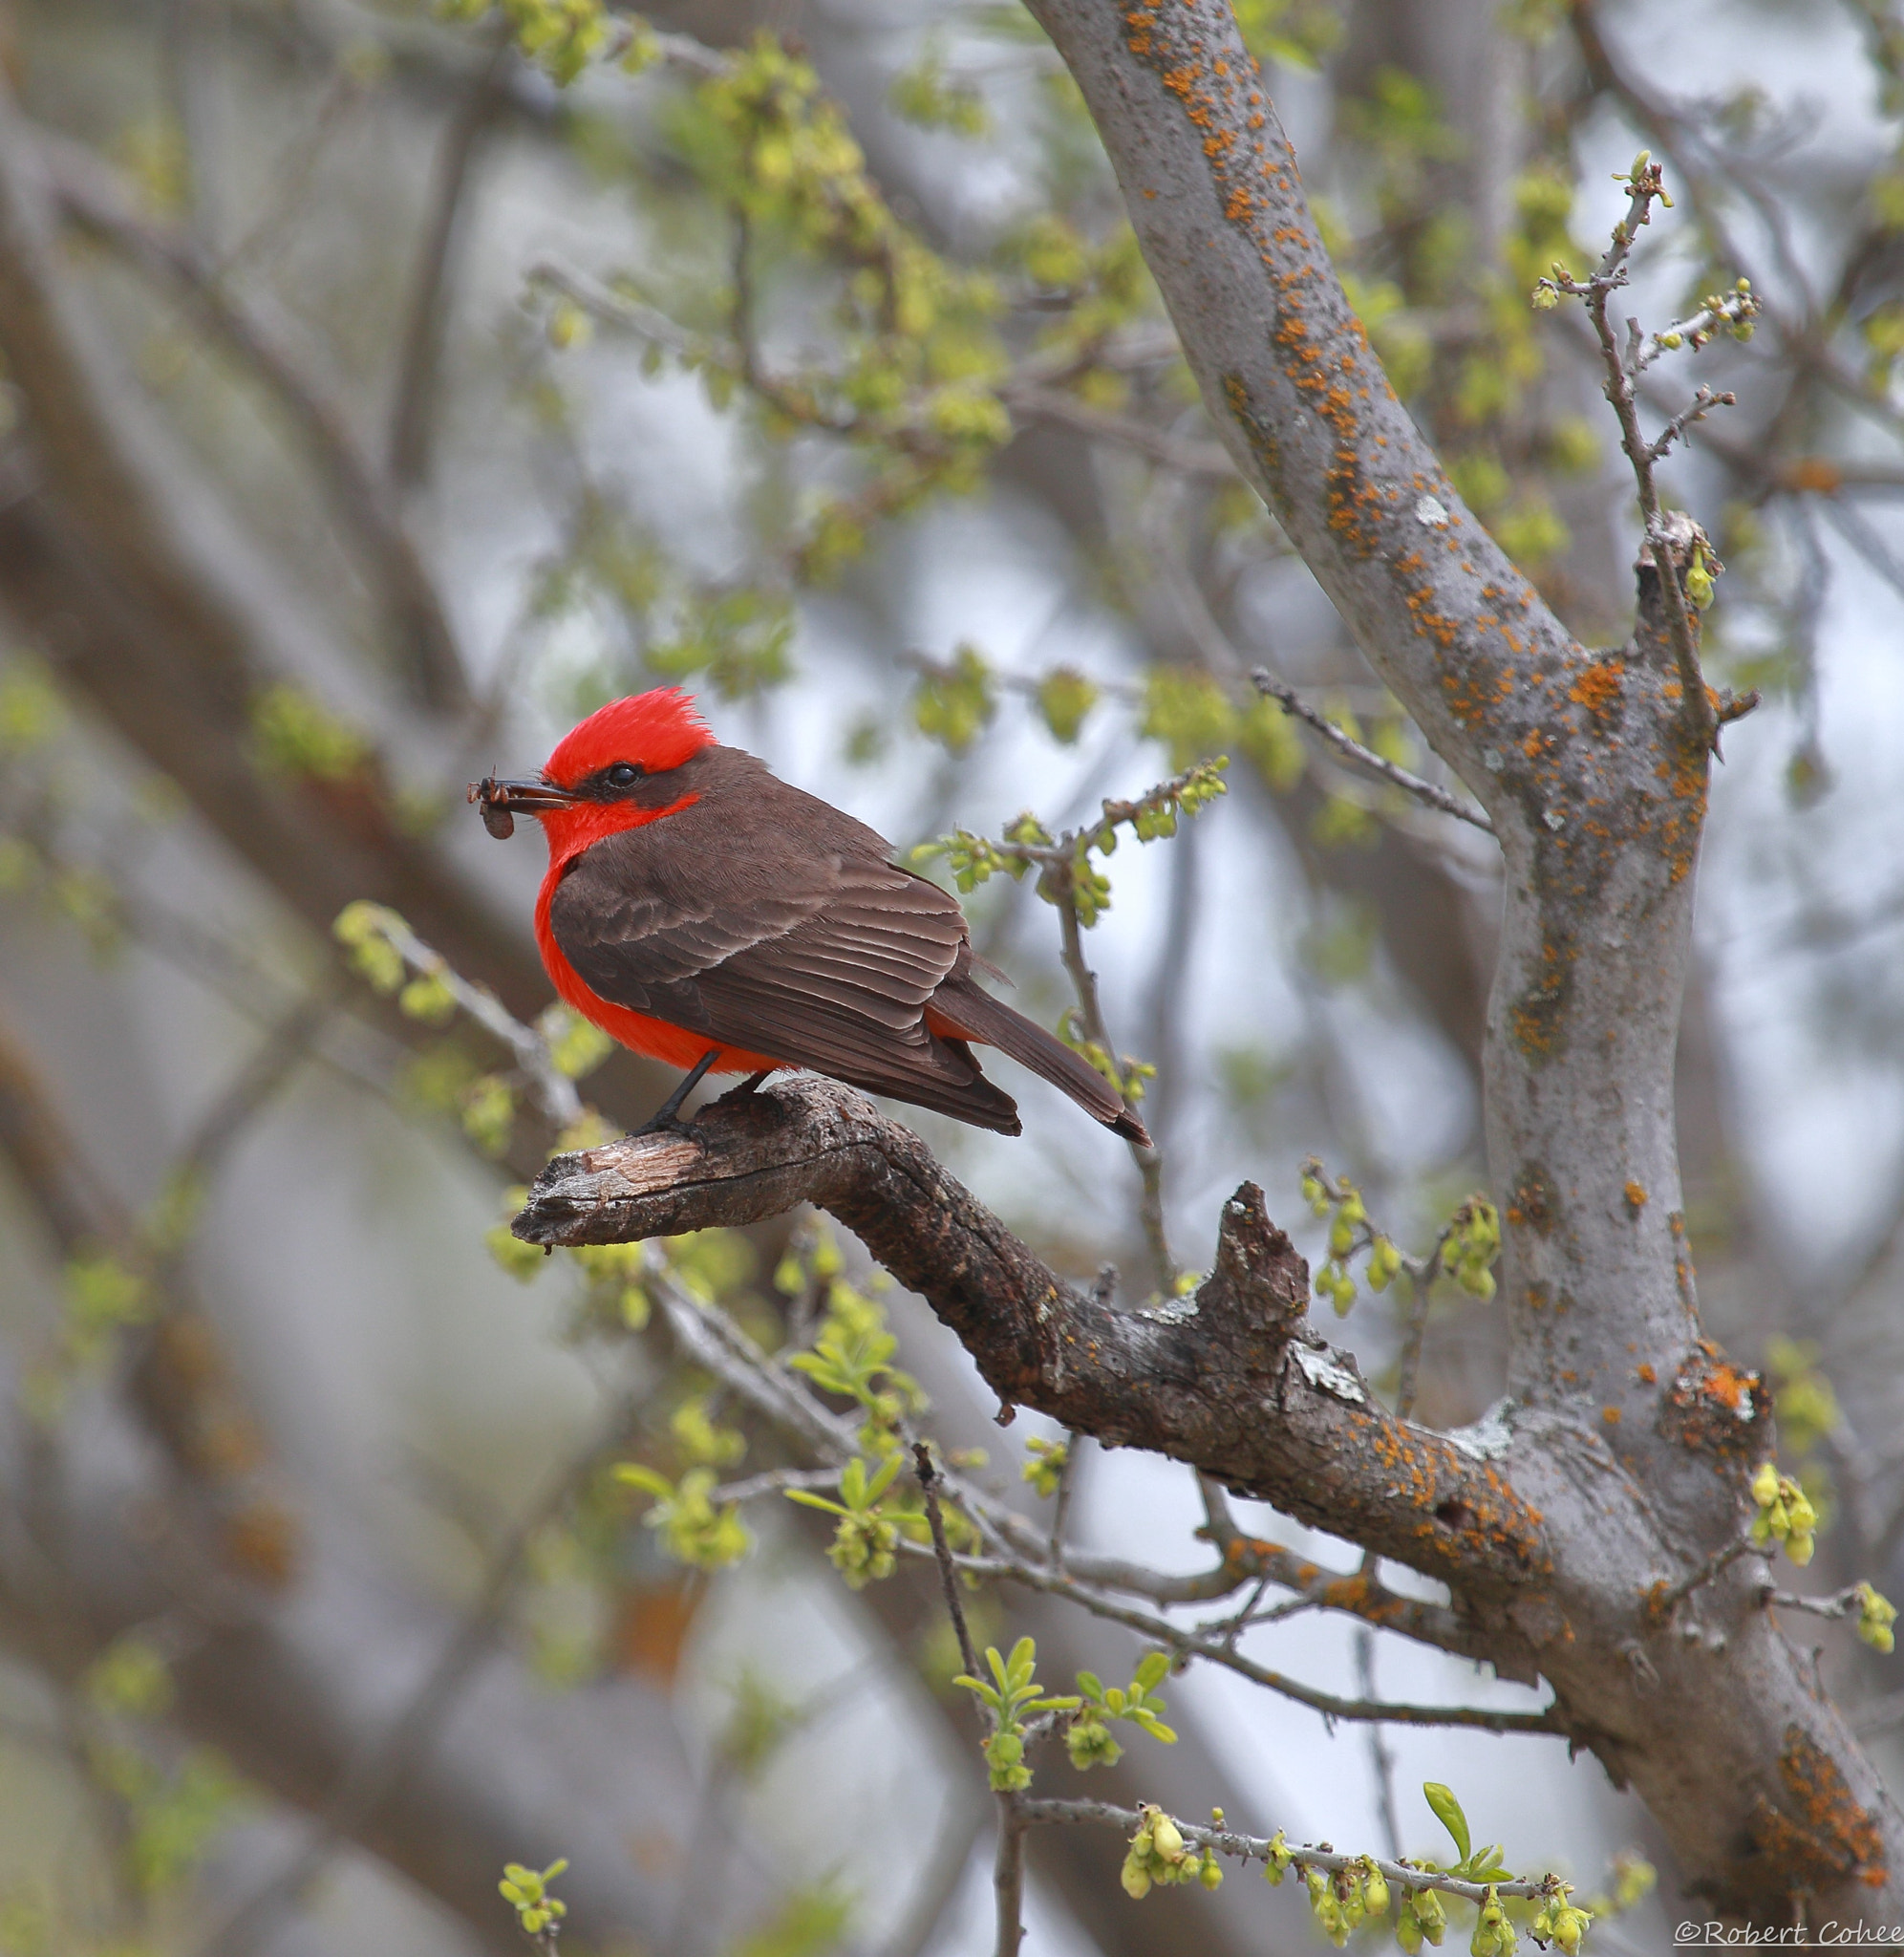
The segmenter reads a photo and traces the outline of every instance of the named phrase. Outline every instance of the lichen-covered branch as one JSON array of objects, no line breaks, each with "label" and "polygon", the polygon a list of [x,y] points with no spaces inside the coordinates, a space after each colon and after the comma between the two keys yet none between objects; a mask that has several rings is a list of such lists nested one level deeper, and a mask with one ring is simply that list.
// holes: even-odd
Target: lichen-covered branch
[{"label": "lichen-covered branch", "polygon": [[1358,1375],[1352,1357],[1330,1349],[1306,1326],[1307,1267],[1247,1183],[1225,1208],[1213,1271],[1195,1294],[1129,1311],[1071,1290],[938,1164],[920,1141],[848,1089],[803,1076],[720,1101],[697,1115],[695,1138],[656,1134],[554,1158],[513,1228],[525,1241],[561,1246],[637,1239],[757,1221],[809,1200],[832,1213],[959,1335],[1004,1405],[1032,1407],[1110,1446],[1137,1446],[1188,1462],[1230,1487],[1439,1578],[1500,1590],[1539,1579],[1549,1564],[1539,1519],[1487,1459],[1389,1415]]},{"label": "lichen-covered branch", "polygon": [[[838,1085],[796,1076],[704,1108],[691,1135],[649,1135],[554,1158],[513,1227],[524,1240],[554,1246],[625,1241],[757,1221],[809,1200],[834,1215],[957,1333],[1004,1404],[1031,1406],[1109,1445],[1138,1445],[1191,1463],[1222,1483],[1448,1582],[1467,1648],[1506,1675],[1553,1686],[1551,1709],[1508,1718],[1592,1748],[1617,1780],[1637,1780],[1694,1870],[1723,1873],[1726,1906],[1770,1912],[1797,1881],[1848,1909],[1881,1906],[1898,1819],[1879,1782],[1763,1605],[1758,1582],[1724,1565],[1669,1623],[1652,1607],[1689,1562],[1658,1511],[1596,1430],[1554,1409],[1525,1409],[1451,1438],[1418,1428],[1382,1409],[1350,1359],[1325,1345],[1306,1324],[1307,1270],[1248,1184],[1225,1207],[1213,1270],[1193,1297],[1127,1309],[1071,1289],[949,1175],[916,1138]],[[1017,1545],[976,1512],[995,1547],[972,1566],[1033,1587],[1071,1586],[1074,1601],[1195,1655],[1228,1663],[1225,1627],[1187,1634],[1094,1590],[1089,1578],[1118,1579],[1072,1556],[1059,1577],[1036,1531]],[[1746,1385],[1714,1351],[1698,1349],[1667,1391],[1679,1445],[1697,1457],[1743,1462],[1754,1437],[1738,1410]],[[717,1319],[684,1302],[671,1317],[723,1377],[759,1374],[725,1349]],[[836,1459],[851,1448],[827,1416],[802,1406],[782,1414]]]}]

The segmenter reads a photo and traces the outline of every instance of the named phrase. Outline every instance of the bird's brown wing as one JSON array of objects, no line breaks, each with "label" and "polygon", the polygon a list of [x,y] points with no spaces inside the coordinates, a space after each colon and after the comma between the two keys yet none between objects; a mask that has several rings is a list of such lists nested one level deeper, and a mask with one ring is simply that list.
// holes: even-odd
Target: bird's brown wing
[{"label": "bird's brown wing", "polygon": [[[1016,1132],[1016,1109],[1009,1097],[985,1081],[963,1041],[936,1036],[925,1023],[924,1005],[947,977],[970,959],[964,917],[947,892],[869,852],[825,849],[824,842],[859,839],[800,832],[716,833],[690,809],[592,846],[578,858],[551,899],[549,919],[557,943],[585,981],[602,998],[732,1045],[827,1073],[856,1086]],[[781,812],[791,818],[807,812],[796,804]]]}]

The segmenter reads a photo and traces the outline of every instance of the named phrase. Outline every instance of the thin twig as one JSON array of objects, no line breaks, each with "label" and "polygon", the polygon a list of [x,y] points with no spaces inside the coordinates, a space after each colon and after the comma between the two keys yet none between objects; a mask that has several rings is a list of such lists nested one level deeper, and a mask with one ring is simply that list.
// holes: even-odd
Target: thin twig
[{"label": "thin twig", "polygon": [[[1551,1707],[1530,1712],[1465,1707],[1447,1708],[1346,1699],[1328,1693],[1249,1660],[1225,1645],[1153,1613],[1126,1606],[1096,1593],[1073,1580],[1053,1578],[1045,1568],[1007,1559],[954,1555],[956,1567],[970,1574],[1011,1581],[1073,1602],[1090,1614],[1135,1630],[1187,1658],[1203,1658],[1336,1721],[1379,1721],[1419,1727],[1456,1727],[1498,1732],[1560,1733]],[[921,1558],[932,1552],[901,1539],[899,1554]]]},{"label": "thin twig", "polygon": [[581,1119],[584,1108],[574,1083],[554,1065],[546,1040],[533,1028],[515,1019],[487,988],[465,979],[396,914],[383,909],[377,918],[376,930],[414,970],[439,982],[463,1012],[512,1051],[550,1119],[560,1128],[568,1129]]},{"label": "thin twig", "polygon": [[1851,1716],[1853,1726],[1863,1737],[1874,1737],[1904,1730],[1904,1691],[1896,1691],[1853,1710]]},{"label": "thin twig", "polygon": [[999,1817],[994,1881],[996,1914],[995,1957],[1017,1957],[1023,1935],[1024,1842],[1028,1827],[1023,1796],[1002,1791],[995,1796]]},{"label": "thin twig", "polygon": [[1316,731],[1337,754],[1358,767],[1439,811],[1455,817],[1492,836],[1494,827],[1487,814],[1435,785],[1392,763],[1358,742],[1265,670],[1258,667],[1250,677],[1257,690]]},{"label": "thin twig", "polygon": [[494,29],[490,56],[449,121],[441,141],[412,299],[406,322],[390,422],[388,467],[392,479],[404,489],[419,488],[428,479],[438,387],[449,317],[456,249],[467,207],[466,192],[481,141],[503,98],[503,81],[513,56],[514,31],[505,23]]},{"label": "thin twig", "polygon": [[[1557,1878],[1548,1875],[1480,1883],[1404,1861],[1364,1857],[1321,1846],[1279,1844],[1268,1839],[1178,1819],[1176,1825],[1187,1841],[1242,1860],[1271,1861],[1279,1845],[1294,1869],[1315,1868],[1330,1873],[1365,1869],[1371,1859],[1392,1885],[1411,1890],[1430,1889],[1482,1903],[1491,1896],[1535,1899],[1554,1893],[1559,1886]],[[1073,1824],[1102,1825],[1133,1833],[1145,1817],[1137,1810],[1120,1808],[1109,1802],[1020,1797],[1019,1810],[1022,1820],[1029,1825]]]},{"label": "thin twig", "polygon": [[144,219],[115,173],[88,149],[43,131],[38,139],[64,218],[120,255],[147,280],[168,286],[224,352],[264,388],[297,431],[310,457],[342,531],[353,539],[374,570],[398,630],[419,693],[433,707],[459,711],[471,703],[458,645],[441,594],[383,474],[365,453],[342,410],[323,393],[257,301],[244,302],[195,239]]},{"label": "thin twig", "polygon": [[1691,402],[1668,418],[1659,435],[1649,446],[1647,452],[1650,462],[1657,462],[1665,458],[1676,441],[1685,437],[1692,426],[1702,420],[1714,407],[1736,405],[1736,396],[1729,392],[1717,394],[1702,385],[1697,391]]},{"label": "thin twig", "polygon": [[[1083,954],[1073,882],[1075,870],[1068,854],[1057,877],[1062,962],[1078,998],[1080,1015],[1086,1036],[1118,1066],[1117,1050],[1104,1018],[1096,977]],[[1156,1270],[1159,1288],[1167,1293],[1176,1277],[1177,1266],[1168,1242],[1163,1194],[1163,1160],[1160,1151],[1132,1142],[1127,1145],[1144,1185],[1139,1215]],[[1128,1090],[1123,1095],[1126,1106],[1136,1107]]]},{"label": "thin twig", "polygon": [[1629,284],[1628,264],[1640,228],[1650,223],[1651,204],[1664,198],[1661,165],[1643,161],[1630,181],[1628,207],[1596,269],[1583,283],[1559,270],[1542,285],[1583,300],[1599,346],[1605,373],[1603,391],[1614,409],[1636,481],[1648,554],[1658,574],[1661,604],[1681,686],[1680,711],[1688,730],[1702,750],[1711,746],[1718,724],[1700,663],[1697,631],[1674,560],[1674,546],[1659,500],[1654,473],[1655,454],[1639,424],[1636,386],[1645,346],[1636,322],[1629,322],[1629,346],[1623,350],[1609,309],[1613,294]]},{"label": "thin twig", "polygon": [[1237,466],[1220,443],[1187,439],[1130,417],[1097,407],[1075,395],[1038,382],[1014,378],[999,384],[998,397],[1016,418],[1061,425],[1086,438],[1124,447],[1175,473],[1203,481],[1238,482]]},{"label": "thin twig", "polygon": [[734,1482],[719,1485],[709,1492],[708,1500],[717,1508],[750,1501],[771,1494],[796,1490],[821,1490],[837,1488],[842,1471],[837,1466],[814,1470],[780,1469],[766,1472]]},{"label": "thin twig", "polygon": [[966,1674],[974,1678],[982,1676],[959,1596],[957,1569],[946,1535],[937,1489],[939,1476],[933,1465],[929,1445],[921,1441],[913,1446],[914,1466],[923,1494],[946,1605],[955,1632]]},{"label": "thin twig", "polygon": [[[1394,1775],[1395,1758],[1380,1723],[1371,1723],[1367,1730],[1367,1744],[1376,1789],[1378,1815],[1390,1857],[1400,1858],[1401,1844],[1394,1796]],[[1363,1625],[1357,1630],[1355,1644],[1358,1688],[1366,1699],[1376,1698],[1375,1666],[1375,1634],[1372,1628]]]},{"label": "thin twig", "polygon": [[1079,1432],[1067,1430],[1064,1443],[1065,1452],[1059,1471],[1050,1532],[1047,1564],[1053,1574],[1062,1576],[1065,1566],[1065,1550],[1064,1539],[1069,1518],[1080,1450],[1087,1444],[1088,1437]]},{"label": "thin twig", "polygon": [[171,1178],[189,1177],[201,1183],[216,1172],[246,1129],[308,1057],[334,1009],[334,1000],[321,993],[299,1000],[268,1032],[263,1043],[200,1119],[171,1166]]},{"label": "thin twig", "polygon": [[1686,1597],[1712,1581],[1733,1562],[1748,1555],[1770,1556],[1768,1551],[1746,1537],[1742,1537],[1726,1544],[1707,1558],[1700,1566],[1678,1583],[1662,1591],[1651,1601],[1650,1611],[1655,1618],[1664,1621]]},{"label": "thin twig", "polygon": [[1420,1260],[1403,1258],[1403,1268],[1410,1280],[1411,1299],[1404,1325],[1399,1364],[1396,1411],[1401,1418],[1411,1418],[1418,1391],[1420,1371],[1434,1281],[1441,1272],[1443,1258],[1455,1227],[1451,1219],[1443,1229],[1429,1254]]},{"label": "thin twig", "polygon": [[1867,1586],[1861,1583],[1851,1585],[1825,1597],[1816,1597],[1785,1591],[1767,1582],[1761,1586],[1759,1597],[1762,1606],[1771,1606],[1808,1614],[1834,1621],[1854,1618],[1861,1614]]}]

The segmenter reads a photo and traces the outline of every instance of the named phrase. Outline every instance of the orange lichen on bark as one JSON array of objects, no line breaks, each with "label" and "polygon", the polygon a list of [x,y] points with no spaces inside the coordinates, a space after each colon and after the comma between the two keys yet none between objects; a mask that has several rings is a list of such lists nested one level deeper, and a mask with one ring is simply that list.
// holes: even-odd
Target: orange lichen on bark
[{"label": "orange lichen on bark", "polygon": [[1534,1575],[1551,1574],[1551,1564],[1542,1537],[1542,1513],[1521,1497],[1490,1463],[1477,1471],[1451,1443],[1383,1416],[1362,1413],[1352,1419],[1366,1445],[1385,1471],[1395,1495],[1423,1516],[1412,1533],[1427,1553],[1423,1559],[1457,1574],[1479,1548],[1492,1560],[1506,1558]]},{"label": "orange lichen on bark", "polygon": [[1568,965],[1572,957],[1551,936],[1543,944],[1542,968],[1509,1010],[1509,1021],[1515,1043],[1529,1060],[1547,1059],[1555,1049],[1569,990]]},{"label": "orange lichen on bark", "polygon": [[1762,1375],[1737,1366],[1712,1342],[1701,1339],[1683,1361],[1660,1408],[1660,1431],[1683,1446],[1723,1458],[1743,1459],[1764,1447],[1759,1415],[1767,1404]]},{"label": "orange lichen on bark", "polygon": [[1759,1795],[1750,1825],[1756,1850],[1776,1864],[1780,1883],[1787,1893],[1818,1892],[1850,1876],[1870,1887],[1881,1888],[1888,1879],[1880,1829],[1874,1817],[1855,1798],[1843,1773],[1831,1756],[1794,1723],[1786,1727],[1779,1763],[1784,1798],[1778,1805]]},{"label": "orange lichen on bark", "polygon": [[1630,1211],[1636,1215],[1643,1209],[1649,1199],[1647,1190],[1636,1180],[1630,1179],[1624,1185],[1624,1199]]},{"label": "orange lichen on bark", "polygon": [[1582,670],[1568,693],[1568,699],[1574,703],[1583,706],[1603,730],[1609,726],[1618,706],[1623,689],[1625,669],[1623,659],[1616,656],[1610,656],[1592,662]]}]

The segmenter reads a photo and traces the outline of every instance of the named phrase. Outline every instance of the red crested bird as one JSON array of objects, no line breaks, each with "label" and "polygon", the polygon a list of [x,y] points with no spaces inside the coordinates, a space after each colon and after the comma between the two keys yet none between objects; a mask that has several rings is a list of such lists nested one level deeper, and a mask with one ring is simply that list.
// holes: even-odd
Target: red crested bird
[{"label": "red crested bird", "polygon": [[1009,1135],[1021,1132],[1016,1103],[982,1074],[973,1045],[995,1046],[1058,1087],[1102,1124],[1143,1147],[1150,1138],[1102,1074],[1049,1033],[979,988],[966,919],[953,896],[892,860],[892,847],[876,832],[827,804],[776,779],[760,760],[717,742],[684,692],[664,688],[609,703],[579,724],[555,748],[538,781],[485,779],[468,791],[492,834],[507,837],[519,813],[541,821],[550,853],[534,917],[540,951],[558,994],[574,1009],[633,1052],[691,1070],[648,1128],[674,1127],[684,1097],[708,1071],[749,1074],[751,1087],[779,1068],[802,1068]]}]

